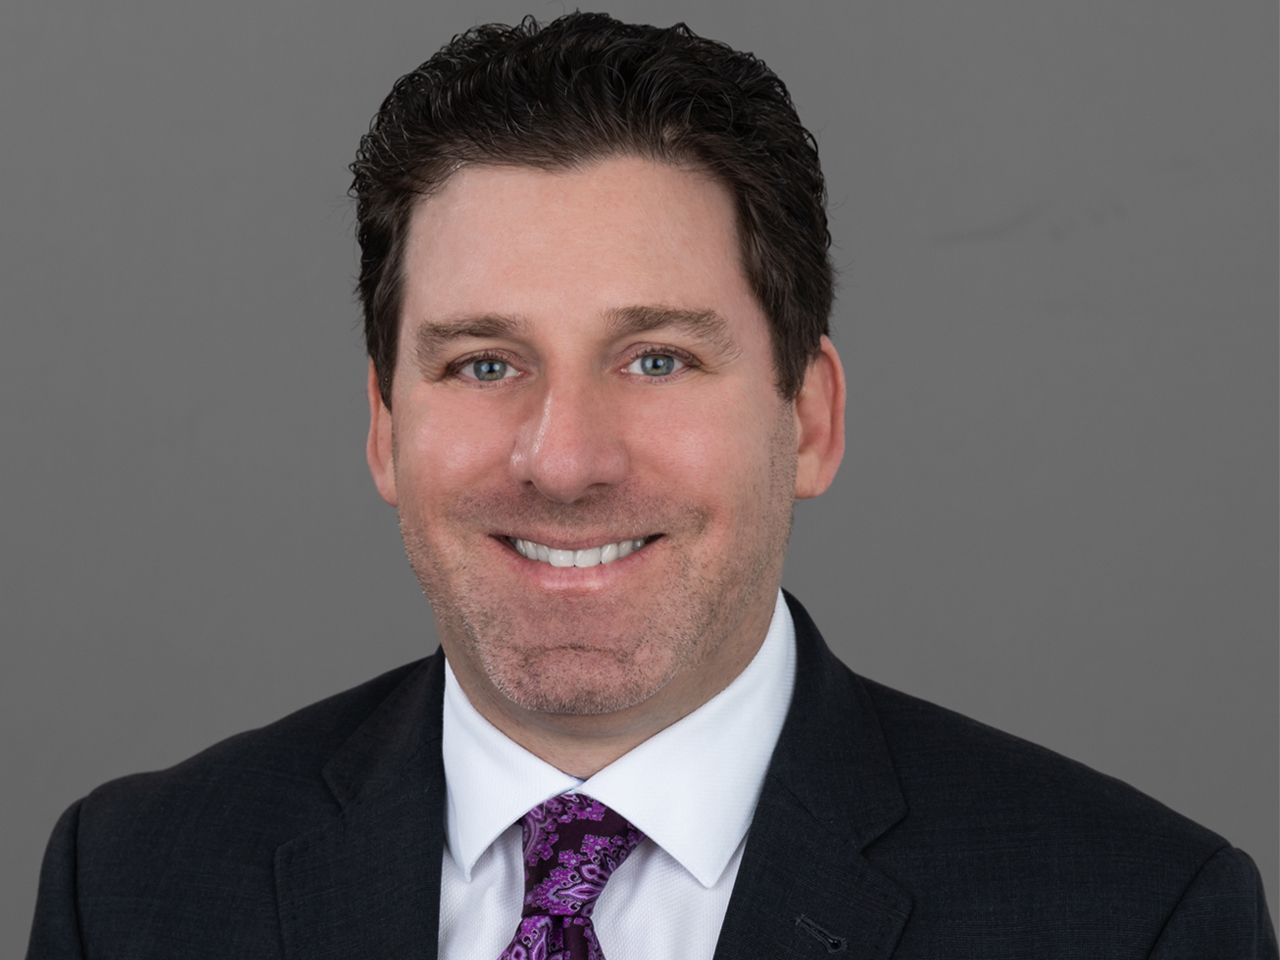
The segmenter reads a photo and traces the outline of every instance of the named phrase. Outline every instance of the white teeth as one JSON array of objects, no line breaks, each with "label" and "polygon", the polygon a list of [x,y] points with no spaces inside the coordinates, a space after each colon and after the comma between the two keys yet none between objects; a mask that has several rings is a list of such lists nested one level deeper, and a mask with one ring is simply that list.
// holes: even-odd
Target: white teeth
[{"label": "white teeth", "polygon": [[592,567],[600,564],[602,556],[602,548],[590,548],[592,549],[578,550],[574,552],[574,566],[579,568]]},{"label": "white teeth", "polygon": [[550,548],[545,545],[522,539],[513,539],[509,541],[521,555],[529,559],[544,562],[558,568],[576,567],[587,568],[610,563],[627,556],[646,544],[643,538],[606,544],[599,547],[577,550],[563,550]]}]

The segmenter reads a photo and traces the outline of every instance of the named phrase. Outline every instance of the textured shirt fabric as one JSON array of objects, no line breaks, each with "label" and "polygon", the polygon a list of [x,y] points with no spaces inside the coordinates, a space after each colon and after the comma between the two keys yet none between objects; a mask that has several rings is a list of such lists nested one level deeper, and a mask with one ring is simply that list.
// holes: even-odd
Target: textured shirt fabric
[{"label": "textured shirt fabric", "polygon": [[446,847],[442,860],[439,955],[442,960],[495,960],[507,945],[520,919],[524,884],[519,820],[528,809],[557,794],[573,791],[596,798],[643,830],[647,837],[610,879],[598,901],[593,920],[607,960],[651,960],[655,957],[711,960],[764,777],[790,702],[795,673],[795,632],[791,616],[780,591],[765,639],[751,662],[721,693],[584,781],[557,770],[505,736],[475,711],[446,664],[442,748],[447,788]]}]

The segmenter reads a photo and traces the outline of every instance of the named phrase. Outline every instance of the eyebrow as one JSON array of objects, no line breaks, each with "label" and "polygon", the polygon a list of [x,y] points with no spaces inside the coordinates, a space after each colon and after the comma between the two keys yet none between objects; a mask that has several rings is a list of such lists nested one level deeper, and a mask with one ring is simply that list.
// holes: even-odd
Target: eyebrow
[{"label": "eyebrow", "polygon": [[[604,315],[607,332],[613,338],[623,338],[660,329],[675,329],[704,342],[717,351],[728,354],[736,354],[737,350],[727,319],[712,309],[686,309],[655,305],[631,305],[607,310]],[[438,321],[425,321],[418,326],[414,335],[415,356],[421,368],[429,368],[439,352],[452,342],[464,338],[492,339],[499,338],[517,338],[528,333],[530,325],[528,320],[518,315],[488,313],[453,317]]]}]

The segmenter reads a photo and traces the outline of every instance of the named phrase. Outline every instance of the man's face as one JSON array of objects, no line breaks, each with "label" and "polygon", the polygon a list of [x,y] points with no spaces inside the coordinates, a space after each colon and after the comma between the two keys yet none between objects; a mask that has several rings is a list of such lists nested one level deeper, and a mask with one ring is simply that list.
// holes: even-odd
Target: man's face
[{"label": "man's face", "polygon": [[468,695],[499,709],[562,715],[616,714],[656,697],[700,702],[729,682],[757,647],[774,606],[796,492],[798,414],[776,391],[769,328],[742,270],[731,195],[708,176],[632,157],[618,157],[567,172],[492,166],[466,167],[414,211],[405,255],[402,321],[390,412],[371,391],[370,463],[383,496],[398,508],[407,555],[435,614],[444,650]]}]

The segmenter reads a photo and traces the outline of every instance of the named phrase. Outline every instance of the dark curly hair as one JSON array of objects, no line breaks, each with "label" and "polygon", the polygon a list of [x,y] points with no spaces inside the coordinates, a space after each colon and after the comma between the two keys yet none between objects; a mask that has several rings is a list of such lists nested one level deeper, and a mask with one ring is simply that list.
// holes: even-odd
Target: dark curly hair
[{"label": "dark curly hair", "polygon": [[734,194],[744,272],[771,325],[777,388],[784,398],[793,399],[828,327],[834,284],[824,185],[814,137],[802,126],[784,84],[759,58],[693,33],[683,22],[667,28],[622,23],[605,14],[575,12],[541,25],[530,15],[514,26],[490,23],[459,34],[426,62],[398,80],[373,119],[351,166],[361,258],[358,286],[368,353],[373,361],[382,398],[389,408],[401,310],[403,250],[415,202],[435,192],[462,164],[487,163],[565,169],[621,153],[704,170],[719,178]]}]

